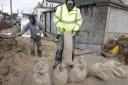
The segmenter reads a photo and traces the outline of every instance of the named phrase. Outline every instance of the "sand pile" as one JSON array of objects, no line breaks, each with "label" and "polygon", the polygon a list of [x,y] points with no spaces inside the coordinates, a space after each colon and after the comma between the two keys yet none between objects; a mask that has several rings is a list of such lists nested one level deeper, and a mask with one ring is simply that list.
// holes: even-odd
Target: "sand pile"
[{"label": "sand pile", "polygon": [[0,21],[0,31],[4,29],[11,28],[12,26],[4,21]]},{"label": "sand pile", "polygon": [[[21,73],[25,72],[29,72],[31,70],[33,63],[33,58],[31,58],[31,57],[28,51],[30,51],[25,47],[25,43],[23,43],[19,45],[14,38],[8,38],[0,37],[0,85],[11,85],[10,81],[11,83],[13,80],[16,84],[16,80],[15,79],[19,76],[17,75],[22,75]],[[21,78],[23,77],[18,77]],[[17,83],[16,85],[18,85]]]}]

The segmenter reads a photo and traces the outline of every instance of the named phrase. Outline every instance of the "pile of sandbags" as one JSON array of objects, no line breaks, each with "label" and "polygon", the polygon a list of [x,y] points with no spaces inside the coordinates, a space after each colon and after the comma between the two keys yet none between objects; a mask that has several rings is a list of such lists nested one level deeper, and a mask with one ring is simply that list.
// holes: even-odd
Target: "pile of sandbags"
[{"label": "pile of sandbags", "polygon": [[45,62],[38,62],[35,66],[34,64],[33,71],[31,71],[27,72],[29,71],[22,72],[24,71],[19,72],[15,75],[10,77],[10,78],[8,82],[9,83],[5,85],[52,85],[51,82],[49,74],[49,65],[44,63]]},{"label": "pile of sandbags", "polygon": [[93,65],[91,69],[91,76],[95,76],[103,80],[106,80],[114,78],[113,72],[105,65],[102,63],[97,63]]},{"label": "pile of sandbags", "polygon": [[85,81],[85,79],[87,75],[87,68],[86,63],[84,59],[84,57],[77,57],[79,58],[74,59],[73,64],[73,68],[68,67],[68,65],[61,64],[57,66],[58,67],[54,69],[53,79],[54,85],[63,85],[67,84],[68,80],[70,82],[82,82],[84,79]]},{"label": "pile of sandbags", "polygon": [[[52,85],[50,84],[57,85],[66,85],[72,83],[76,84],[76,85],[80,83],[86,83],[88,85],[103,85],[102,83],[113,80],[114,79],[118,78],[122,79],[126,79],[128,76],[128,68],[122,64],[116,61],[112,60],[107,61],[103,62],[95,62],[88,66],[91,66],[89,70],[87,67],[88,63],[86,61],[92,62],[92,60],[89,61],[87,58],[83,57],[76,57],[73,61],[73,66],[72,68],[65,64],[59,64],[53,71],[53,78],[52,76],[53,83],[51,83],[51,80],[49,74],[49,65],[45,64],[42,62],[37,63],[34,67],[33,80],[34,81],[38,83],[35,85]],[[93,78],[94,80],[94,81],[91,79],[89,78]],[[87,75],[90,73],[91,73],[91,75]],[[108,84],[103,84],[106,85]],[[98,83],[97,81],[98,79]],[[89,71],[91,72],[88,72]],[[105,81],[102,81],[103,80]]]},{"label": "pile of sandbags", "polygon": [[110,58],[115,58],[119,60],[119,61],[123,63],[128,64],[128,37],[124,36],[126,35],[122,35],[120,36],[116,39],[112,39],[108,40],[108,41],[102,48],[101,54],[105,57]]},{"label": "pile of sandbags", "polygon": [[103,80],[110,80],[116,77],[121,78],[127,78],[128,76],[128,71],[127,73],[128,69],[128,68],[127,68],[122,64],[116,61],[112,60],[104,63],[98,63],[94,64],[91,68],[91,75],[94,76],[95,76]]},{"label": "pile of sandbags", "polygon": [[110,69],[116,77],[123,78],[124,78],[128,77],[127,73],[128,74],[127,70],[128,72],[128,68],[124,65],[116,61],[112,60],[105,63],[105,64],[109,69],[110,67]]}]

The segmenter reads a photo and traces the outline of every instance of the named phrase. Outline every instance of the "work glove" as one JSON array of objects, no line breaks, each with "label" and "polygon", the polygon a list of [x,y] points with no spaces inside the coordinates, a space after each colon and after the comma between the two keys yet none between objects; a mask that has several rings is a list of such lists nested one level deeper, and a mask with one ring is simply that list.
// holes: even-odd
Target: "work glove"
[{"label": "work glove", "polygon": [[38,33],[35,35],[40,36],[41,36],[41,33]]},{"label": "work glove", "polygon": [[[47,35],[45,31],[43,31],[43,36],[45,36],[46,38]],[[41,33],[41,35],[42,35],[42,34]]]},{"label": "work glove", "polygon": [[57,30],[60,34],[64,35],[63,34],[65,30],[64,28],[58,28]]},{"label": "work glove", "polygon": [[73,31],[72,34],[74,37],[76,34],[76,32]]},{"label": "work glove", "polygon": [[79,30],[75,32],[76,36],[78,36],[80,32],[80,30]]},{"label": "work glove", "polygon": [[70,32],[72,32],[72,36],[75,36],[76,34],[77,33],[73,30]]},{"label": "work glove", "polygon": [[17,33],[16,36],[23,36],[19,33]]},{"label": "work glove", "polygon": [[73,36],[78,36],[78,35],[80,31],[78,30],[79,31],[75,31],[73,30],[72,32]]}]

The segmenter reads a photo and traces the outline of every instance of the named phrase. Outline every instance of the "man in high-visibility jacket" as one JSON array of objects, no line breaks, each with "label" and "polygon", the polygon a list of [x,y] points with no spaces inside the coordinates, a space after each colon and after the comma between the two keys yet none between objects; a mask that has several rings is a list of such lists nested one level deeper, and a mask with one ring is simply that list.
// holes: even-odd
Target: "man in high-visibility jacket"
[{"label": "man in high-visibility jacket", "polygon": [[[53,68],[56,68],[58,64],[60,64],[62,60],[62,56],[64,45],[64,39],[63,35],[64,31],[71,32],[72,32],[73,37],[73,39],[76,33],[77,32],[78,32],[80,27],[82,23],[82,17],[81,19],[80,8],[79,10],[76,6],[75,8],[75,1],[73,0],[66,0],[65,4],[62,5],[58,7],[57,8],[54,18],[54,22],[56,26],[57,30],[57,38],[58,40],[57,45],[57,49],[55,58],[55,62],[53,66]],[[74,56],[74,49],[73,50],[73,58]],[[74,48],[75,44],[73,47]],[[73,41],[74,43],[74,40]]]}]

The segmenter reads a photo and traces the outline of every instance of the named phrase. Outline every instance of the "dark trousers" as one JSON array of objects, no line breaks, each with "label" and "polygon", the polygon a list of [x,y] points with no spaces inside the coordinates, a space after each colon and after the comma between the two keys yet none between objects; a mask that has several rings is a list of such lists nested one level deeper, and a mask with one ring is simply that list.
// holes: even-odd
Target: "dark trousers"
[{"label": "dark trousers", "polygon": [[[55,58],[55,62],[58,64],[61,63],[62,59],[62,57],[64,46],[64,36],[62,35],[57,35],[57,40],[58,38],[57,45],[57,49]],[[74,57],[75,45],[75,37],[73,37],[73,46],[72,59],[73,61]]]},{"label": "dark trousers", "polygon": [[37,46],[37,50],[38,56],[40,56],[41,58],[42,54],[42,50],[41,39],[31,39],[30,42],[31,43],[30,46],[31,50],[31,54],[35,55],[35,44]]}]

